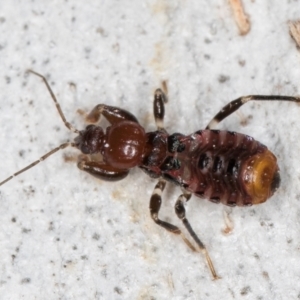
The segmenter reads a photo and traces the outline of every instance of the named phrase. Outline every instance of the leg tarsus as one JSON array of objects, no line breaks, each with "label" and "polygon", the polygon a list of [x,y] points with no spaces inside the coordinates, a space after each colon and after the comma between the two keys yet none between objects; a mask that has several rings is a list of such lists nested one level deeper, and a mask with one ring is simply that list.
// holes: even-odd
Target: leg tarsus
[{"label": "leg tarsus", "polygon": [[233,223],[232,219],[230,217],[231,212],[232,214],[232,209],[228,207],[225,207],[223,210],[223,214],[225,226],[222,230],[222,232],[224,235],[228,235],[231,234],[232,231],[234,226]]}]

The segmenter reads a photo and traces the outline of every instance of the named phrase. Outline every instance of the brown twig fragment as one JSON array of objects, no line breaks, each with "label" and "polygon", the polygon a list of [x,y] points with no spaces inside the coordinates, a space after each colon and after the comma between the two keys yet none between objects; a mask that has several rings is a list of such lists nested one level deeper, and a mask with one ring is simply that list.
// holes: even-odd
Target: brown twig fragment
[{"label": "brown twig fragment", "polygon": [[294,40],[295,41],[298,48],[300,49],[300,22],[299,20],[297,21],[290,21],[289,24],[289,31],[291,36]]},{"label": "brown twig fragment", "polygon": [[243,7],[243,6],[240,0],[229,0],[229,2],[232,8],[235,20],[236,23],[239,29],[241,35],[243,35],[247,34],[250,30],[250,22],[248,17],[245,13]]}]

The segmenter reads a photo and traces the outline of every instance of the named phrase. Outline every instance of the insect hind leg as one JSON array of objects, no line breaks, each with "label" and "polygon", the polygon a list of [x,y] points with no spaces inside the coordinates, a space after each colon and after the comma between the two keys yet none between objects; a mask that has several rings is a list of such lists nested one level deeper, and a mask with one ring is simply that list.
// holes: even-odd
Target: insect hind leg
[{"label": "insect hind leg", "polygon": [[[158,218],[158,214],[160,209],[162,200],[161,197],[166,184],[166,182],[164,179],[160,179],[156,185],[150,200],[150,212],[151,216],[155,223],[170,232],[181,236],[184,241],[189,247],[193,251],[198,251],[189,240],[185,236],[178,227],[174,225],[164,221]],[[204,245],[193,230],[190,224],[186,218],[185,213],[184,202],[189,200],[192,194],[187,193],[183,193],[178,199],[175,206],[175,211],[177,215],[182,221],[189,233],[196,243],[200,250],[204,255],[211,272],[214,279],[218,279],[219,278],[216,273],[211,260],[207,251]]]},{"label": "insect hind leg", "polygon": [[183,223],[190,235],[196,243],[200,250],[203,254],[204,255],[212,275],[214,279],[218,279],[221,278],[217,275],[210,257],[207,250],[205,246],[194,231],[186,217],[186,211],[185,213],[184,203],[188,201],[191,197],[191,193],[185,192],[181,195],[180,195],[175,205],[175,211],[177,216]]},{"label": "insect hind leg", "polygon": [[218,123],[219,123],[234,112],[238,110],[241,106],[250,101],[284,101],[300,103],[300,97],[283,96],[277,95],[250,95],[248,96],[244,96],[230,102],[221,109],[208,124],[206,128],[207,129],[214,129]]},{"label": "insect hind leg", "polygon": [[178,227],[170,223],[161,220],[158,216],[162,201],[162,193],[165,187],[166,183],[165,179],[160,179],[158,183],[156,185],[150,199],[150,213],[151,217],[155,223],[170,232],[177,235],[180,235],[184,241],[189,247],[192,251],[196,251],[196,249],[192,244],[184,235]]}]

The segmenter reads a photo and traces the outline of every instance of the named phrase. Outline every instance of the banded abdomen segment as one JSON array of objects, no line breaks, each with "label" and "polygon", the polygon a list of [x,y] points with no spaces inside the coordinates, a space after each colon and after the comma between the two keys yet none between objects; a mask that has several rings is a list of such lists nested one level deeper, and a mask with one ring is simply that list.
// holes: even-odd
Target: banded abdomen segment
[{"label": "banded abdomen segment", "polygon": [[263,145],[249,136],[233,132],[210,130],[203,130],[181,139],[185,146],[185,150],[176,156],[180,163],[181,167],[177,176],[180,184],[199,197],[206,198],[214,202],[232,206],[242,206],[262,203],[272,196],[278,187],[280,182],[279,169],[276,161],[276,157]]}]

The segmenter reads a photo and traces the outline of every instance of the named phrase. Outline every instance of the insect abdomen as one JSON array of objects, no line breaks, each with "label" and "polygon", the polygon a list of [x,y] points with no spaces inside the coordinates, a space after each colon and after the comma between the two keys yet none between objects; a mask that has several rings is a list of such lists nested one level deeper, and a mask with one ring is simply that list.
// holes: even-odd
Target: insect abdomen
[{"label": "insect abdomen", "polygon": [[203,130],[186,137],[184,142],[185,148],[183,152],[175,154],[180,164],[180,170],[175,171],[170,173],[178,178],[178,182],[198,197],[205,198],[217,203],[221,202],[226,205],[233,206],[237,205],[242,206],[257,204],[264,202],[273,195],[280,183],[279,169],[277,163],[276,157],[263,145],[249,136],[229,131]]}]

